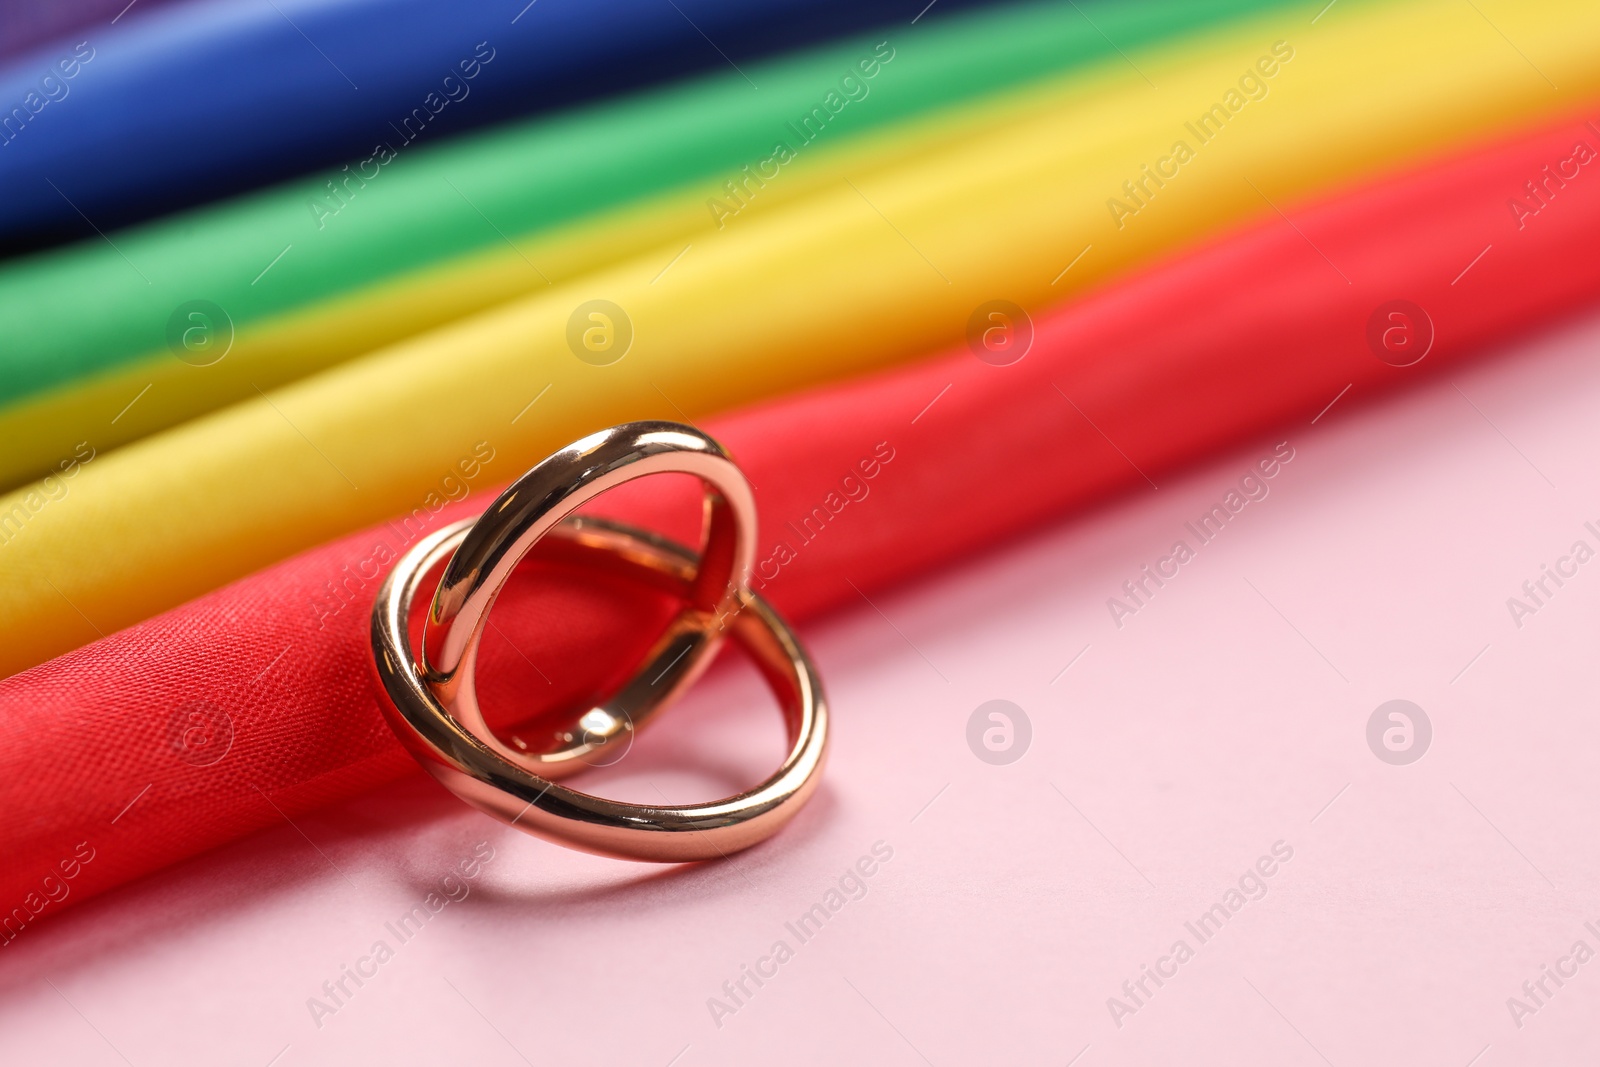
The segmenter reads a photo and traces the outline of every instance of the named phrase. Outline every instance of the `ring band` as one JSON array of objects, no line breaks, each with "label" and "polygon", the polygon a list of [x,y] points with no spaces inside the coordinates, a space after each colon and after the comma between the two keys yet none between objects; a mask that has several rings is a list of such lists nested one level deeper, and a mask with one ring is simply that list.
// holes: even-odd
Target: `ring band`
[{"label": "ring band", "polygon": [[[400,740],[433,776],[466,802],[508,824],[566,846],[611,857],[664,862],[713,859],[758,843],[788,822],[815,790],[826,754],[827,710],[818,674],[790,629],[758,595],[742,590],[738,610],[722,616],[736,642],[748,652],[782,703],[790,751],[779,769],[760,786],[727,799],[701,804],[656,807],[611,801],[563,787],[532,773],[450,715],[416,664],[407,627],[412,601],[425,575],[472,536],[470,519],[429,534],[402,557],[381,586],[373,614],[372,635],[378,679],[389,700],[379,702]],[[573,517],[548,530],[547,547],[560,555],[598,564],[683,598],[705,592],[696,554],[659,536],[601,520]],[[470,682],[473,657],[462,658]]]},{"label": "ring band", "polygon": [[[547,779],[583,768],[586,757],[639,726],[656,709],[671,703],[707,667],[725,632],[720,618],[737,608],[748,585],[756,541],[756,509],[748,482],[718,443],[693,427],[669,422],[635,422],[591,434],[544,459],[508,487],[464,537],[445,568],[424,623],[421,664],[430,688],[448,712],[506,757]],[[577,507],[619,484],[652,473],[686,473],[706,484],[701,561],[681,609],[632,674],[633,681],[604,705],[583,712],[582,729],[554,735],[546,749],[522,752],[504,743],[486,726],[473,681],[479,644],[494,600],[524,554]]]}]

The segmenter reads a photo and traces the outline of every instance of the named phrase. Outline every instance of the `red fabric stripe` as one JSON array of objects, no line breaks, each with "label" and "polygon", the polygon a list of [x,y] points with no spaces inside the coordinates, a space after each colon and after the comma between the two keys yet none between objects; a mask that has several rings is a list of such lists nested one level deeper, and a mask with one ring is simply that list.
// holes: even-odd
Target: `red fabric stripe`
[{"label": "red fabric stripe", "polygon": [[[927,571],[1113,493],[1141,488],[1211,451],[1290,420],[1300,427],[1350,384],[1343,406],[1429,374],[1600,298],[1600,164],[1572,165],[1575,144],[1600,147],[1595,130],[1579,119],[1357,190],[1244,230],[1040,318],[1031,353],[1011,367],[988,366],[963,348],[919,364],[714,419],[707,425],[749,471],[762,513],[763,592],[791,619],[807,619],[872,591]],[[13,915],[2,942],[31,921],[121,882],[412,770],[379,714],[368,674],[367,618],[380,566],[406,543],[395,527],[378,527],[306,553],[191,603],[0,683],[0,855],[0,908]],[[494,619],[518,648],[491,631],[482,664],[483,699],[490,710],[587,699],[642,650],[667,608],[577,575],[533,567],[502,598]],[[1399,369],[1376,359],[1365,336],[1374,308],[1400,298],[1426,308],[1437,336],[1421,364]],[[683,487],[661,480],[629,486],[603,510],[684,537],[694,517]],[[232,726],[231,748],[208,766],[204,729],[182,736],[222,708]],[[1549,166],[1578,172],[1536,203],[1524,188]],[[447,507],[438,521],[473,513],[482,498]],[[345,583],[345,601],[328,599],[328,582]],[[90,863],[73,860],[79,841],[94,851]]]}]

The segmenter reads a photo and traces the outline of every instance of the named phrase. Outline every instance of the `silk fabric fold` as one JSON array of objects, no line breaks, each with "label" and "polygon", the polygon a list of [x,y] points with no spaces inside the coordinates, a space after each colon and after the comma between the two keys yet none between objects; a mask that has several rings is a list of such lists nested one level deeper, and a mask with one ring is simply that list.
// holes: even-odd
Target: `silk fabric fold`
[{"label": "silk fabric fold", "polygon": [[[716,418],[705,425],[730,448],[754,483],[762,524],[757,570],[762,593],[791,618],[804,621],[976,552],[1116,493],[1152,491],[1148,484],[1226,445],[1258,438],[1281,456],[1303,446],[1310,422],[1341,396],[1339,410],[1450,369],[1526,332],[1600,305],[1600,181],[1544,179],[1545,198],[1529,199],[1525,183],[1595,156],[1592,114],[1356,190],[1281,218],[1276,215],[1036,320],[1031,350],[1010,365],[993,366],[962,345],[937,358]],[[427,506],[325,545],[0,683],[0,802],[11,816],[1,825],[0,942],[23,936],[31,923],[132,878],[414,769],[381,719],[368,670],[368,612],[383,571],[423,531],[482,507],[482,497]],[[628,595],[627,589],[533,567],[500,600],[479,669],[485,707],[504,716],[592,700],[648,644],[669,606]],[[685,538],[697,516],[683,485],[645,480],[608,512]],[[451,473],[457,486],[502,482],[521,471],[509,455],[481,448]],[[55,871],[83,842],[96,856],[68,886]],[[661,396],[638,413],[674,417]]]},{"label": "silk fabric fold", "polygon": [[[0,361],[0,491],[42,477],[82,439],[108,449],[439,325],[658,247],[713,239],[733,207],[745,219],[819,188],[1013,120],[1019,112],[1064,107],[1099,84],[1091,76],[994,97],[997,92],[1115,55],[1104,29],[1128,48],[1269,5],[1262,0],[1159,1],[1092,8],[1094,27],[1069,6],[1028,4],[934,19],[748,67],[759,92],[734,70],[433,147],[400,145],[397,156],[378,163],[366,149],[346,168],[102,239],[0,266],[0,319],[9,326]],[[772,161],[780,139],[799,155],[781,164]],[[498,73],[492,63],[472,84]]]},{"label": "silk fabric fold", "polygon": [[[701,70],[749,63],[763,55],[890,21],[900,24],[904,4],[891,0],[674,0],[585,0],[581,3],[512,4],[499,0],[198,0],[111,23],[85,27],[50,46],[41,46],[0,68],[0,97],[12,122],[0,125],[0,182],[9,192],[0,205],[0,249],[19,248],[95,234],[320,168],[368,158],[377,142],[432,141],[520,115],[563,107]],[[51,66],[63,54],[82,61],[70,75]]]},{"label": "silk fabric fold", "polygon": [[[390,349],[74,467],[74,474],[0,499],[0,629],[0,671],[15,672],[364,524],[418,507],[484,441],[515,471],[596,427],[650,414],[687,418],[916,357],[961,336],[985,302],[1003,298],[1032,310],[1243,220],[1293,209],[1298,198],[1523,121],[1597,87],[1600,35],[1578,31],[1600,23],[1600,8],[1549,1],[1521,8],[1545,19],[1517,27],[1544,70],[1566,87],[1558,93],[1458,5],[1422,1],[1351,7],[1338,22],[1324,19],[1296,52],[1269,18],[1234,29],[1203,51],[1142,52],[1122,91],[1102,94],[1060,113],[1032,117],[729,225],[692,249],[672,245]],[[1202,112],[1225,126],[1176,164],[1172,138]],[[597,300],[608,301],[609,365],[582,358]],[[1245,77],[1275,79],[1268,95],[1222,120]],[[1130,188],[1151,164],[1179,177]]]}]

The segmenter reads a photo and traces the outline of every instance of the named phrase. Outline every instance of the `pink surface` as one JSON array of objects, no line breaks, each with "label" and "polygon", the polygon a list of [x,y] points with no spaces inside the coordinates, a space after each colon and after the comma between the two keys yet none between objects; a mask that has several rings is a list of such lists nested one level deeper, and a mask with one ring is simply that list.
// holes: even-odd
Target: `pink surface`
[{"label": "pink surface", "polygon": [[[1596,780],[1600,560],[1590,560],[1519,621],[1506,603],[1581,540],[1600,550],[1600,418],[1600,317],[1485,366],[1370,408],[1345,395],[1324,414],[1170,483],[810,629],[805,635],[829,685],[837,730],[820,798],[776,841],[722,863],[660,870],[577,855],[499,827],[422,778],[243,842],[31,927],[0,955],[0,1063],[433,1063],[993,1063],[1554,1064],[1599,1055],[1600,961],[1570,959],[1575,941],[1600,952]],[[776,757],[780,732],[751,671],[725,670],[594,783],[633,798],[684,800],[750,782]],[[1013,700],[1032,720],[1031,748],[1010,765],[985,764],[967,747],[968,717],[991,699]],[[1368,717],[1390,699],[1413,700],[1432,720],[1431,747],[1411,765],[1385,764],[1367,745]],[[1186,530],[1283,439],[1295,456],[1209,545]],[[1196,554],[1119,628],[1106,602],[1182,538]],[[803,943],[790,927],[880,841],[893,855]],[[1188,929],[1276,844],[1293,852],[1207,941]],[[482,842],[495,857],[449,887],[457,896],[403,943],[391,928]],[[307,1006],[381,940],[392,953],[332,1013]],[[782,940],[793,955],[736,1001],[724,990]],[[1193,952],[1162,985],[1123,991],[1182,939]],[[1532,986],[1558,964],[1574,975]],[[1108,997],[1137,1010],[1114,1021]],[[738,1010],[714,1020],[710,997]],[[1513,1020],[1510,996],[1534,1009]]]}]

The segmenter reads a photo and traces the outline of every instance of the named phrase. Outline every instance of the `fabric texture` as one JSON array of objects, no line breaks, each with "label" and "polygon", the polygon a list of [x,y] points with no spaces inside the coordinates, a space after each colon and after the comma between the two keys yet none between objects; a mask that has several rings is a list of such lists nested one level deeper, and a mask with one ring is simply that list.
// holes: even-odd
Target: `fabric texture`
[{"label": "fabric texture", "polygon": [[[0,247],[9,251],[107,230],[323,167],[366,158],[376,142],[433,139],[528,113],[554,109],[706,69],[721,68],[900,17],[904,5],[888,0],[770,0],[757,6],[732,0],[606,0],[518,5],[491,0],[201,0],[78,31],[79,36],[37,49],[0,70],[0,98],[9,107],[25,103],[27,120],[4,129],[0,176],[9,193],[0,207]],[[41,86],[58,53],[77,56],[82,69]]]},{"label": "fabric texture", "polygon": [[28,2],[17,0],[5,6],[5,18],[0,21],[0,58],[29,54],[63,36],[87,29],[99,29],[123,18],[136,19],[175,0],[138,0],[136,5],[124,0],[51,0],[47,2]]},{"label": "fabric texture", "polygon": [[[90,434],[106,450],[442,324],[654,249],[714,239],[734,210],[745,219],[814,191],[1014,119],[1020,113],[1063,108],[1101,84],[1091,76],[1061,80],[1060,73],[1113,55],[1111,43],[1070,7],[1029,4],[935,19],[698,79],[441,144],[397,144],[395,157],[369,163],[370,149],[350,158],[354,169],[323,173],[228,203],[185,212],[124,234],[0,265],[0,319],[8,323],[8,343],[0,348],[0,438],[15,443],[0,453],[0,491],[39,478]],[[1264,6],[1261,0],[1155,1],[1096,10],[1096,24],[1129,48]],[[203,300],[213,307],[194,319],[180,309]],[[773,157],[778,140],[798,154],[786,162]],[[500,76],[491,62],[470,85]],[[995,94],[1055,74],[1038,88]],[[92,292],[97,314],[79,313]]]},{"label": "fabric texture", "polygon": [[[1519,193],[1530,176],[1594,153],[1590,115],[1344,194],[1281,219],[1277,215],[1037,320],[1026,351],[1005,347],[1020,331],[880,375],[774,401],[706,423],[750,475],[763,521],[757,568],[760,591],[795,621],[840,607],[1116,493],[1139,492],[1209,452],[1282,426],[1304,427],[1332,404],[1351,405],[1452,367],[1515,335],[1600,303],[1600,183],[1570,182],[1537,209]],[[75,881],[72,901],[415,769],[382,722],[368,671],[367,617],[382,572],[424,530],[481,508],[483,495],[346,536],[0,683],[0,800],[11,816],[0,830],[7,862],[0,872],[5,938],[60,906],[47,897],[52,866],[85,840],[99,857]],[[591,698],[646,644],[668,608],[581,575],[528,566],[496,606],[480,670],[485,706],[504,721]],[[696,517],[689,488],[666,478],[638,482],[605,501],[604,512],[686,538]],[[477,456],[457,477],[498,478],[499,457]],[[1269,438],[1293,450],[1294,428]]]},{"label": "fabric texture", "polygon": [[[1529,118],[1600,83],[1600,65],[1588,62],[1600,36],[1529,28],[1545,68],[1567,88],[1529,87],[1528,71],[1454,4],[1420,1],[1356,9],[1294,52],[1269,18],[1232,30],[1205,49],[1140,55],[1140,70],[1165,87],[1158,97],[1132,72],[1123,91],[1100,94],[1062,113],[1032,117],[728,226],[701,247],[668,247],[397,346],[77,466],[71,485],[57,481],[0,498],[14,528],[0,547],[0,672],[15,672],[365,524],[418,507],[483,442],[516,471],[597,426],[642,417],[689,418],[923,355],[962,336],[977,310],[997,298],[1035,309],[1178,247],[1308,195]],[[1173,130],[1275,62],[1274,86],[1182,164],[1162,152]],[[1114,195],[1150,162],[1179,172],[1132,208]],[[1414,56],[1407,43],[1424,34],[1440,51]],[[1566,21],[1600,20],[1600,9],[1573,7]],[[1538,9],[1553,24],[1564,7],[1550,0]],[[579,351],[598,336],[606,351]]]}]

